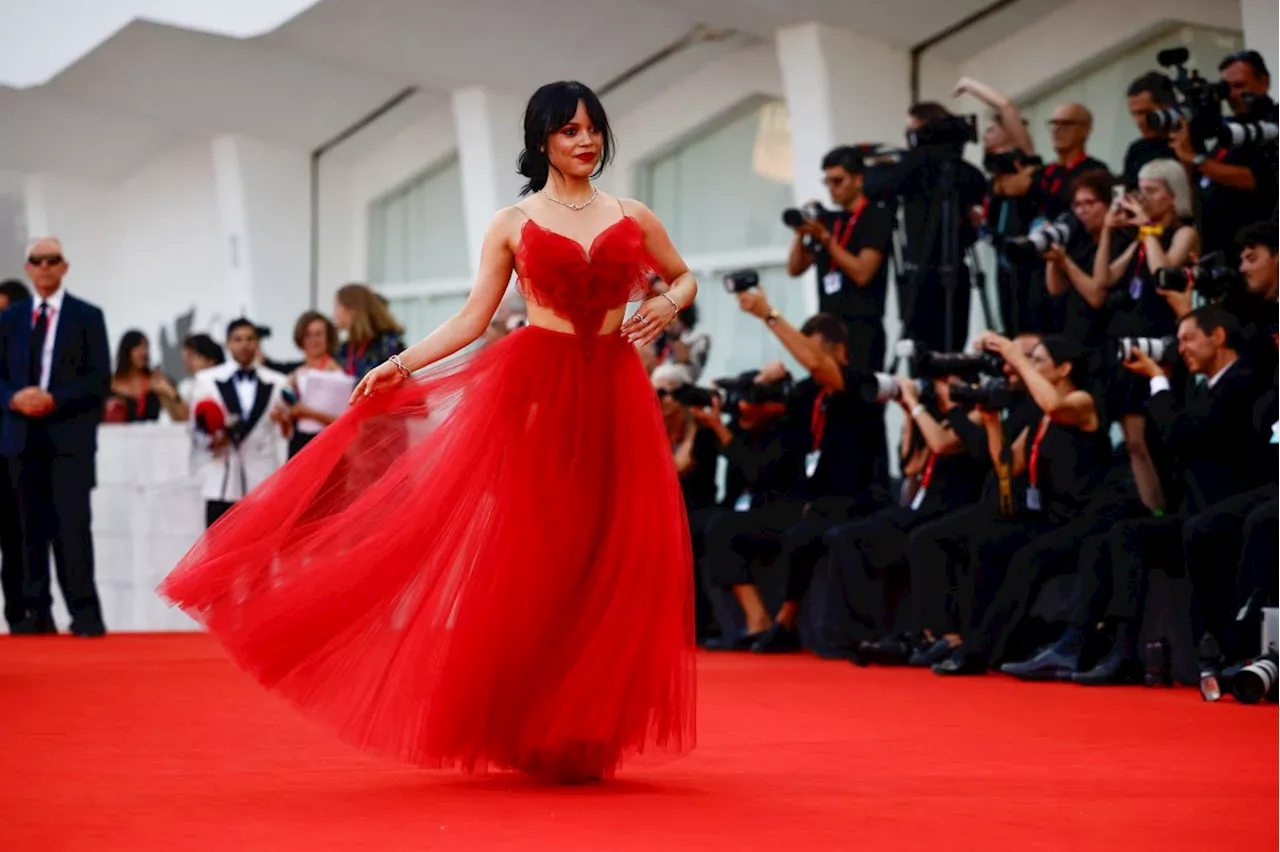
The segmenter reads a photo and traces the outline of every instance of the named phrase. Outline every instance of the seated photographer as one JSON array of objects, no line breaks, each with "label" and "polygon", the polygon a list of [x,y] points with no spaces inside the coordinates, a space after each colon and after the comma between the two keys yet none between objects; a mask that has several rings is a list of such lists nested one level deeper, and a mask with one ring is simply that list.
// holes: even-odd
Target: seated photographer
[{"label": "seated photographer", "polygon": [[[715,522],[708,531],[707,559],[712,582],[733,590],[746,616],[746,634],[727,641],[725,647],[769,653],[800,650],[796,627],[800,605],[823,551],[823,534],[836,524],[879,508],[887,499],[887,446],[879,406],[865,402],[860,393],[863,377],[848,365],[846,326],[831,315],[817,314],[797,330],[772,308],[761,290],[751,289],[738,295],[741,309],[763,320],[797,361],[811,374],[796,386],[789,405],[791,416],[807,426],[805,476],[794,501],[781,501]],[[772,620],[757,588],[751,581],[750,564],[766,551],[780,552],[779,563],[785,570],[787,579],[786,601]]]},{"label": "seated photographer", "polygon": [[1277,250],[1277,223],[1272,220],[1254,223],[1242,229],[1237,236],[1239,248],[1239,273],[1245,284],[1243,294],[1236,288],[1229,289],[1221,303],[1241,320],[1240,356],[1252,363],[1261,378],[1267,377],[1267,371],[1275,367],[1280,326],[1278,322],[1277,302],[1280,295],[1280,254]]},{"label": "seated photographer", "polygon": [[991,519],[970,534],[967,547],[970,564],[966,583],[972,594],[961,644],[932,668],[935,673],[949,675],[984,673],[1010,631],[1024,615],[1047,572],[1045,555],[1074,559],[1073,534],[1047,551],[1036,546],[1036,540],[1082,517],[1106,471],[1110,446],[1093,396],[1076,386],[1076,377],[1083,372],[1084,351],[1078,342],[1059,336],[1046,336],[1028,356],[1016,342],[989,332],[979,339],[978,347],[999,353],[1020,378],[1042,413],[1037,425],[1026,424],[1008,446],[998,412],[983,412],[992,464],[998,468],[1007,463],[1011,476],[1026,476],[1025,495],[1012,517]]},{"label": "seated photographer", "polygon": [[1103,539],[1104,555],[1094,554],[1102,564],[1081,567],[1110,577],[1101,584],[1112,591],[1105,621],[1115,634],[1111,649],[1090,672],[1075,672],[1087,623],[1072,624],[1057,643],[1025,664],[1006,667],[1006,672],[1029,677],[1051,669],[1056,676],[1071,674],[1074,681],[1090,685],[1133,681],[1141,675],[1135,647],[1145,601],[1147,570],[1154,565],[1175,573],[1182,560],[1182,528],[1189,518],[1212,504],[1256,485],[1262,470],[1253,433],[1254,379],[1249,367],[1238,360],[1233,344],[1239,325],[1233,316],[1218,305],[1207,305],[1189,314],[1178,325],[1179,352],[1191,373],[1208,377],[1181,408],[1176,401],[1163,368],[1136,348],[1126,367],[1150,383],[1150,416],[1175,457],[1183,492],[1178,496],[1178,511],[1165,516],[1125,520],[1113,526]]},{"label": "seated photographer", "polygon": [[848,328],[851,365],[859,370],[878,370],[884,367],[886,341],[883,322],[887,288],[887,271],[885,263],[896,221],[894,215],[883,203],[870,201],[863,192],[864,166],[861,152],[850,146],[841,146],[827,153],[822,162],[825,183],[839,211],[825,211],[814,218],[796,210],[785,211],[784,220],[796,232],[788,259],[788,273],[795,278],[816,265],[820,312],[838,317]]},{"label": "seated photographer", "polygon": [[[1137,337],[1156,338],[1172,335],[1177,318],[1190,311],[1190,294],[1159,288],[1157,272],[1184,266],[1200,249],[1196,230],[1188,221],[1192,213],[1192,200],[1184,169],[1173,160],[1159,160],[1146,164],[1139,172],[1140,195],[1127,195],[1107,212],[1094,263],[1091,304],[1097,304],[1097,293],[1107,293],[1106,308],[1109,313],[1107,335],[1112,338]],[[1164,489],[1147,441],[1146,405],[1148,390],[1145,383],[1127,373],[1116,372],[1107,402],[1107,417],[1120,422],[1140,496],[1146,506],[1154,512],[1165,510]],[[1113,253],[1117,229],[1137,226],[1137,238],[1124,252]]]},{"label": "seated photographer", "polygon": [[[900,661],[905,655],[910,666],[928,666],[946,658],[959,643],[969,605],[965,579],[970,565],[967,546],[972,533],[993,519],[1014,516],[1016,504],[1023,500],[1023,477],[1014,477],[1006,460],[992,467],[985,419],[983,425],[974,425],[961,408],[951,408],[946,419],[972,459],[978,459],[989,470],[977,503],[915,527],[907,537],[906,556],[910,577],[910,595],[913,619],[904,636],[886,638],[863,650],[865,658],[887,663]],[[1038,423],[1043,414],[1028,393],[1019,373],[1006,361],[1001,366],[1008,393],[1004,400],[991,400],[987,406],[973,406],[981,413],[987,408],[1002,418],[1006,441]],[[1040,334],[1020,334],[1013,341],[1027,358],[1040,347]]]},{"label": "seated photographer", "polygon": [[[1276,142],[1233,146],[1221,144],[1211,153],[1204,153],[1184,123],[1170,133],[1170,145],[1177,158],[1191,173],[1198,186],[1204,252],[1233,253],[1236,233],[1245,225],[1273,217],[1277,201]],[[1256,50],[1246,50],[1226,57],[1219,65],[1222,81],[1228,86],[1230,107],[1235,119],[1244,122],[1278,122],[1277,105],[1269,96],[1270,76],[1263,57]]]},{"label": "seated photographer", "polygon": [[[909,530],[976,501],[988,463],[984,450],[976,459],[947,420],[955,409],[948,379],[934,379],[924,400],[915,380],[881,376],[892,388],[880,388],[880,397],[894,396],[906,414],[900,451],[905,486],[898,502],[862,519],[839,525],[827,533],[829,593],[821,605],[821,652],[824,656],[845,657],[860,662],[881,661],[895,649],[905,663],[908,645],[891,635],[877,643],[859,643],[860,638],[886,636],[893,628],[897,602],[894,592],[906,570],[906,543]],[[974,409],[967,416],[973,429],[981,429],[981,415]]]},{"label": "seated photographer", "polygon": [[[1042,255],[1045,262],[1045,283],[1047,292],[1054,300],[1052,327],[1090,347],[1102,345],[1105,338],[1103,306],[1106,298],[1106,289],[1095,286],[1093,275],[1095,258],[1111,199],[1114,179],[1108,171],[1095,170],[1082,173],[1072,183],[1072,212],[1075,222],[1065,243],[1053,242]],[[1113,243],[1118,241],[1113,234]]]},{"label": "seated photographer", "polygon": [[1147,118],[1155,111],[1169,109],[1177,105],[1175,94],[1169,77],[1159,72],[1149,72],[1135,79],[1127,90],[1128,110],[1141,136],[1129,145],[1124,156],[1122,176],[1123,184],[1129,191],[1138,190],[1138,173],[1143,166],[1154,160],[1175,158],[1165,133],[1153,128]]}]

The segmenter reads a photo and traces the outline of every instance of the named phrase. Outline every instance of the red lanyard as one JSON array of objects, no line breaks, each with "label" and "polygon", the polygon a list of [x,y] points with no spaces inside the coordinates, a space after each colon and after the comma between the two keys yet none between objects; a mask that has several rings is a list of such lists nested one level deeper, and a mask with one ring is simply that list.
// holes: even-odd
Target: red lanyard
[{"label": "red lanyard", "polygon": [[1049,417],[1046,414],[1042,419],[1031,449],[1028,473],[1031,486],[1036,488],[1038,477],[1037,466],[1040,446],[1043,439],[1051,422]]},{"label": "red lanyard", "polygon": [[846,248],[855,226],[860,216],[867,206],[867,199],[864,197],[859,200],[851,214],[842,238],[840,228],[841,222],[837,221],[833,224],[832,231],[832,237],[835,242],[839,244],[841,248]]},{"label": "red lanyard", "polygon": [[[1056,195],[1062,187],[1063,181],[1063,177],[1054,177],[1060,168],[1068,174],[1082,163],[1085,159],[1086,154],[1081,154],[1064,165],[1055,163],[1047,167],[1044,172],[1042,183],[1050,194]],[[1045,185],[1044,181],[1052,178],[1052,184]]]},{"label": "red lanyard", "polygon": [[813,450],[819,450],[824,433],[827,414],[826,407],[827,400],[831,393],[830,389],[824,387],[818,393],[811,416],[811,431],[813,435]]},{"label": "red lanyard", "polygon": [[930,452],[919,485],[921,490],[927,490],[933,478],[935,467],[938,457],[936,453]]},{"label": "red lanyard", "polygon": [[346,360],[346,369],[345,371],[348,375],[355,376],[359,359],[362,359],[368,348],[368,342],[358,347],[348,346],[348,352]]},{"label": "red lanyard", "polygon": [[136,402],[136,415],[139,420],[145,415],[146,401],[149,390],[149,378],[143,377],[141,384],[141,390]]}]

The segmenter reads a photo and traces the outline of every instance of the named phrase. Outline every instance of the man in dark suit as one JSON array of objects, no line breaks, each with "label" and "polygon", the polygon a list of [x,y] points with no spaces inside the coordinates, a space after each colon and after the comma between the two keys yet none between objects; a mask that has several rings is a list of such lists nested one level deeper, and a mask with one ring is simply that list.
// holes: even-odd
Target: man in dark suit
[{"label": "man in dark suit", "polygon": [[89,495],[95,483],[96,432],[110,384],[110,356],[103,313],[96,307],[66,293],[61,282],[69,268],[58,239],[44,238],[31,243],[25,269],[36,290],[35,299],[15,304],[0,315],[0,403],[4,414],[0,426],[0,454],[7,458],[18,501],[24,539],[23,618],[11,628],[14,634],[54,634],[48,551],[52,545],[60,586],[72,618],[71,633],[80,636],[102,636],[105,632],[95,584]]},{"label": "man in dark suit", "polygon": [[[3,597],[5,618],[11,630],[25,618],[25,606],[23,593],[24,559],[22,548],[22,532],[18,504],[9,473],[8,460],[0,455],[0,593]],[[31,292],[24,283],[15,279],[0,281],[0,313],[19,302],[30,301]]]}]

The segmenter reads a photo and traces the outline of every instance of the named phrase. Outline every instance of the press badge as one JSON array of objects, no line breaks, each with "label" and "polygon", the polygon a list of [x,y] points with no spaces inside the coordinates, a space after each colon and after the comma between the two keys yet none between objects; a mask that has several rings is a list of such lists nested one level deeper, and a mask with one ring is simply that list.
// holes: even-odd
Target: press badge
[{"label": "press badge", "polygon": [[745,512],[751,510],[752,496],[749,492],[745,492],[736,499],[733,508],[735,512]]},{"label": "press badge", "polygon": [[834,295],[840,292],[843,286],[843,278],[840,272],[836,271],[831,271],[822,277],[823,290],[826,295]]},{"label": "press badge", "polygon": [[1028,510],[1036,512],[1042,511],[1041,496],[1038,487],[1034,486],[1028,486],[1026,493],[1026,505]]},{"label": "press badge", "polygon": [[818,467],[821,454],[821,450],[815,450],[806,454],[805,461],[805,465],[806,477],[811,478],[814,476]]},{"label": "press badge", "polygon": [[918,511],[924,500],[927,493],[927,488],[921,487],[917,491],[911,502],[910,507],[912,511]]},{"label": "press badge", "polygon": [[1128,290],[1130,297],[1135,301],[1139,301],[1143,291],[1144,283],[1142,278],[1136,276],[1130,281]]}]

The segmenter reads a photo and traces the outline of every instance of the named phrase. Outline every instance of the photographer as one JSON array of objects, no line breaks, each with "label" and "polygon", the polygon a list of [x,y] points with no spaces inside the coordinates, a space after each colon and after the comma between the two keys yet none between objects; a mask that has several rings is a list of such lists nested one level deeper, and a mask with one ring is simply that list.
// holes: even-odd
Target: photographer
[{"label": "photographer", "polygon": [[[1203,229],[1204,252],[1233,252],[1235,235],[1244,225],[1273,217],[1277,201],[1277,180],[1274,142],[1229,147],[1222,144],[1212,153],[1202,153],[1185,122],[1169,134],[1171,148],[1199,185],[1199,220]],[[1253,49],[1226,56],[1219,66],[1234,117],[1243,121],[1278,122],[1277,105],[1269,96],[1270,76],[1262,56]]]},{"label": "photographer", "polygon": [[1057,107],[1048,122],[1057,161],[1040,168],[1028,164],[1003,185],[1004,194],[1012,196],[1025,195],[1035,202],[1044,218],[1052,221],[1070,209],[1070,187],[1074,179],[1085,172],[1099,169],[1110,170],[1106,164],[1086,154],[1087,141],[1092,129],[1092,115],[1082,104],[1068,103]]},{"label": "photographer", "polygon": [[[743,532],[713,529],[708,542],[708,558],[713,581],[732,588],[745,613],[748,633],[731,644],[764,653],[795,651],[801,647],[796,627],[801,603],[811,581],[816,562],[823,556],[823,535],[836,524],[878,509],[887,499],[887,448],[879,406],[866,403],[859,394],[862,377],[849,366],[847,333],[844,324],[831,315],[817,314],[796,330],[771,307],[761,289],[751,289],[737,295],[741,309],[762,320],[811,376],[797,385],[789,406],[793,416],[808,425],[805,479],[798,490],[801,501],[744,513],[740,522]],[[770,619],[757,587],[750,582],[749,565],[755,557],[768,550],[780,550],[779,564],[786,570],[786,598],[775,619]]]},{"label": "photographer", "polygon": [[[976,129],[970,121],[954,115],[936,102],[920,102],[908,110],[908,135],[912,148],[885,186],[901,197],[907,243],[905,249],[907,279],[898,285],[904,338],[917,341],[936,351],[951,351],[967,339],[972,285],[964,255],[976,241],[981,206],[987,188],[983,173],[961,159],[966,142],[976,139]],[[954,291],[948,295],[944,262],[954,264]],[[952,176],[952,197],[944,198],[942,177],[949,172]],[[955,257],[947,258],[942,245],[955,238]],[[943,223],[951,220],[955,232],[943,235]],[[947,327],[948,300],[951,308],[951,324]]]},{"label": "photographer", "polygon": [[[1107,212],[1094,263],[1091,304],[1098,304],[1096,294],[1107,291],[1110,316],[1107,328],[1108,337],[1162,337],[1172,334],[1176,319],[1190,312],[1190,294],[1158,288],[1156,272],[1185,265],[1199,251],[1199,239],[1195,228],[1187,222],[1191,214],[1191,195],[1184,170],[1173,160],[1159,160],[1146,164],[1139,172],[1140,195],[1128,195]],[[1124,373],[1117,374],[1108,399],[1108,417],[1120,421],[1142,502],[1153,511],[1163,511],[1165,502],[1161,481],[1148,445],[1146,433],[1147,386]],[[1137,226],[1137,239],[1117,257],[1113,252],[1117,229]]]},{"label": "photographer", "polygon": [[796,278],[816,264],[820,312],[838,317],[848,327],[851,363],[857,370],[883,369],[886,343],[883,321],[887,289],[887,271],[884,264],[896,222],[894,215],[882,202],[871,202],[863,192],[864,166],[861,154],[854,147],[842,146],[832,150],[823,159],[824,181],[839,211],[824,211],[818,218],[806,218],[793,228],[795,235],[788,259],[788,273]]},{"label": "photographer", "polygon": [[1072,182],[1072,213],[1078,227],[1072,227],[1070,237],[1065,244],[1054,242],[1044,254],[1046,291],[1055,301],[1053,326],[1067,336],[1080,340],[1086,346],[1101,346],[1104,334],[1102,307],[1106,299],[1106,289],[1098,286],[1093,277],[1096,256],[1111,199],[1114,180],[1109,171],[1093,170],[1082,174]]},{"label": "photographer", "polygon": [[1138,172],[1146,163],[1161,159],[1174,159],[1175,155],[1164,133],[1152,127],[1148,119],[1154,111],[1171,109],[1178,103],[1169,77],[1159,72],[1149,72],[1133,81],[1127,91],[1128,110],[1141,135],[1126,149],[1122,174],[1124,186],[1130,191],[1138,189]]},{"label": "photographer", "polygon": [[1236,236],[1240,249],[1238,270],[1245,283],[1244,293],[1228,291],[1222,303],[1242,321],[1240,355],[1253,364],[1260,377],[1265,377],[1276,365],[1278,327],[1277,318],[1277,302],[1280,295],[1280,267],[1277,250],[1277,223],[1273,220],[1250,224]]},{"label": "photographer", "polygon": [[[837,526],[826,535],[830,580],[820,617],[822,654],[849,658],[858,662],[906,662],[909,646],[897,636],[888,635],[893,628],[900,589],[906,570],[906,542],[909,531],[976,500],[988,465],[984,450],[980,455],[971,454],[948,420],[966,418],[971,429],[981,429],[981,416],[976,409],[965,415],[951,400],[949,379],[934,379],[924,401],[916,382],[898,376],[895,381],[898,403],[906,414],[901,449],[902,473],[907,483],[900,504],[887,507],[867,517]],[[859,646],[860,634],[886,638]]]}]

